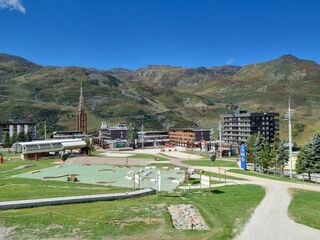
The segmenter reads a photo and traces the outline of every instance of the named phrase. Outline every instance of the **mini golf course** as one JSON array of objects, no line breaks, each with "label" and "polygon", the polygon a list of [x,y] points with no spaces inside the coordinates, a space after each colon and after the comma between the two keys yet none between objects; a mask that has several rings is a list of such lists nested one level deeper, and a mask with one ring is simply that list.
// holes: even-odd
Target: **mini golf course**
[{"label": "mini golf course", "polygon": [[184,171],[179,168],[169,169],[170,168],[162,169],[158,169],[154,166],[138,167],[130,166],[91,164],[66,163],[66,164],[56,166],[37,170],[24,173],[13,176],[13,177],[18,178],[39,179],[49,181],[67,181],[67,176],[73,174],[76,176],[80,183],[96,184],[109,185],[119,187],[134,188],[134,173],[139,173],[141,178],[140,183],[140,188],[156,188],[156,172],[160,170],[161,182],[161,191],[170,191],[176,188],[180,183],[181,179],[184,175]]}]

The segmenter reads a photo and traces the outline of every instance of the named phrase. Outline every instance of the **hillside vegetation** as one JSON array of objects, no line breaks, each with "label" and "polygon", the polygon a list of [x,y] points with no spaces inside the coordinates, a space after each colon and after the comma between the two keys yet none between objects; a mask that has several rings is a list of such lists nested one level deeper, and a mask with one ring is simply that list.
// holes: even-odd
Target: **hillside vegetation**
[{"label": "hillside vegetation", "polygon": [[[139,127],[143,122],[146,128],[160,129],[170,127],[195,126],[216,128],[219,114],[227,112],[226,104],[234,103],[245,109],[253,111],[278,111],[282,116],[286,113],[288,99],[291,95],[293,108],[296,109],[293,120],[295,142],[301,144],[320,127],[320,65],[312,61],[299,59],[291,55],[286,55],[269,62],[258,63],[240,67],[232,66],[188,68],[163,65],[152,65],[137,70],[119,69],[104,70],[90,69],[78,67],[44,67],[30,62],[22,58],[5,54],[0,54],[0,117],[2,121],[14,118],[30,118],[40,121],[48,119],[49,131],[56,129],[74,129],[75,115],[79,94],[80,83],[83,83],[85,102],[85,106],[89,115],[89,129],[94,131],[98,128],[100,121],[105,120],[112,123],[119,122],[131,123]],[[286,122],[281,121],[282,128],[281,137],[286,138]]]}]

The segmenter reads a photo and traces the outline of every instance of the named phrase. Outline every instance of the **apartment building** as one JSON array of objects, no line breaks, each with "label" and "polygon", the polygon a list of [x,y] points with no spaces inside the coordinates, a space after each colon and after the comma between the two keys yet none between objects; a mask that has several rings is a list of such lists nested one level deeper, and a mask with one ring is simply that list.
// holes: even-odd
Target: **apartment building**
[{"label": "apartment building", "polygon": [[222,127],[222,141],[229,143],[234,143],[240,145],[246,142],[250,135],[257,133],[262,134],[268,142],[272,142],[277,133],[279,129],[279,121],[278,119],[279,113],[273,112],[248,112],[239,110],[233,114],[221,115]]},{"label": "apartment building", "polygon": [[178,128],[176,129],[170,129],[169,132],[169,136],[170,142],[180,146],[190,147],[194,147],[198,146],[199,147],[203,141],[208,142],[212,139],[210,139],[210,134],[211,130],[209,129],[205,129],[185,128]]},{"label": "apartment building", "polygon": [[30,140],[33,140],[37,138],[37,131],[36,124],[35,122],[19,121],[9,121],[5,122],[1,122],[0,125],[0,143],[3,143],[5,139],[5,135],[7,134],[11,137],[15,136],[13,135],[18,135],[22,132],[30,138]]},{"label": "apartment building", "polygon": [[144,131],[142,132],[138,132],[138,138],[137,142],[139,147],[141,147],[143,144],[144,147],[149,146],[162,146],[169,142],[169,132],[167,131]]}]

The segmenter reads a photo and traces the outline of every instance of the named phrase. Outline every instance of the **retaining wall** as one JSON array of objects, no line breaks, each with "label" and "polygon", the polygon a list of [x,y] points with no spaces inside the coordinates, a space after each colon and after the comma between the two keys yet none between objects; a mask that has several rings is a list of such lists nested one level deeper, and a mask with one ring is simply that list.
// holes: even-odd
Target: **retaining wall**
[{"label": "retaining wall", "polygon": [[106,201],[122,199],[130,198],[147,195],[154,194],[155,190],[151,188],[148,188],[140,190],[122,193],[101,194],[93,195],[70,196],[66,197],[49,198],[35,199],[26,200],[8,201],[0,202],[0,210],[13,209],[26,208],[42,206],[57,205],[67,204],[84,203],[100,201]]}]

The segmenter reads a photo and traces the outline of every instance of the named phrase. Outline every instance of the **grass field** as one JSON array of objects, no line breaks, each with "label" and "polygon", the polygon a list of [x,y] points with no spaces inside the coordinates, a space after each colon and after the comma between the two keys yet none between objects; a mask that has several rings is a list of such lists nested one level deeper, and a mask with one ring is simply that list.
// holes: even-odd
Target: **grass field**
[{"label": "grass field", "polygon": [[128,158],[137,158],[146,159],[150,159],[158,161],[168,161],[168,158],[167,158],[163,156],[149,154],[137,153],[138,154],[134,154]]},{"label": "grass field", "polygon": [[0,148],[0,153],[3,157],[4,155],[5,160],[16,160],[20,159],[20,154],[8,152],[8,150],[3,148]]},{"label": "grass field", "polygon": [[281,181],[296,182],[302,183],[303,181],[299,179],[290,179],[289,177],[276,175],[260,173],[258,172],[249,171],[245,171],[240,169],[230,169],[229,172],[237,173],[245,175],[258,177],[275,180]]},{"label": "grass field", "polygon": [[183,162],[183,163],[194,166],[204,166],[221,167],[238,167],[236,161],[229,161],[221,160],[217,160],[213,162],[210,160],[186,160],[181,162]]},{"label": "grass field", "polygon": [[[264,191],[261,187],[252,185],[241,185],[216,188],[212,192],[197,190],[193,190],[189,192],[181,193],[182,197],[176,197],[166,193],[162,193],[158,196],[156,195],[138,198],[106,202],[99,202],[93,203],[43,207],[28,209],[0,211],[0,221],[3,226],[16,228],[10,235],[15,239],[42,239],[51,238],[58,239],[65,238],[100,239],[121,237],[123,239],[128,239],[132,238],[137,239],[163,238],[184,239],[232,239],[238,231],[248,219],[253,210],[262,199],[264,195]],[[177,230],[173,228],[167,208],[169,204],[188,203],[195,204],[210,227],[210,231],[185,231]]]},{"label": "grass field", "polygon": [[294,219],[295,222],[299,223],[315,228],[320,229],[320,193],[311,191],[304,190],[292,189],[291,192],[292,196],[292,200],[290,204],[288,209],[290,217]]},{"label": "grass field", "polygon": [[[220,177],[223,181],[225,177],[225,175],[222,173],[218,174],[220,173],[206,172],[204,172],[204,174],[210,176],[218,178]],[[229,176],[227,172],[226,175],[226,179],[231,180],[242,180],[246,181],[246,179],[236,177],[230,176]]]}]

